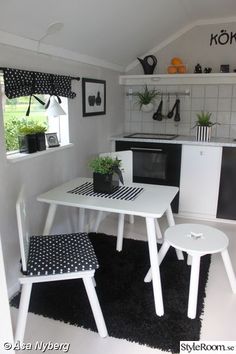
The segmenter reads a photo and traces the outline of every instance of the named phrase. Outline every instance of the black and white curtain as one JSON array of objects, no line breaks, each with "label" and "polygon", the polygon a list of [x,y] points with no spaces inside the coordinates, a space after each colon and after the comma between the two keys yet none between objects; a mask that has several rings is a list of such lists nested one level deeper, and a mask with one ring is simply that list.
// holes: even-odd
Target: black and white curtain
[{"label": "black and white curtain", "polygon": [[[30,112],[31,100],[33,96],[36,99],[43,105],[46,104],[35,95],[39,94],[47,94],[51,96],[55,96],[58,98],[58,102],[61,103],[60,96],[70,98],[74,98],[77,94],[71,90],[71,80],[76,78],[68,76],[46,73],[31,71],[22,70],[9,68],[3,68],[4,80],[5,91],[5,95],[10,99],[25,96],[30,96],[28,110],[27,108],[26,116],[29,116]],[[48,102],[45,107],[47,109],[50,103],[50,98]],[[79,78],[75,79],[79,80]]]},{"label": "black and white curtain", "polygon": [[8,68],[3,68],[4,79],[5,93],[8,98],[14,98],[23,96],[27,96],[41,94],[46,94],[65,97],[70,98],[74,98],[76,95],[76,93],[71,91],[71,81],[73,78],[69,76],[45,73],[30,71]]}]

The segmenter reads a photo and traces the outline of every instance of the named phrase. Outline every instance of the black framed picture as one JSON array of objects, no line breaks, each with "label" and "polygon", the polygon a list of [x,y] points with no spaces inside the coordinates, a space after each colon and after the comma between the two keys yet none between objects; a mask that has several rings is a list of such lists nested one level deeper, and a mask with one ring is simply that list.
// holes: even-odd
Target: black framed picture
[{"label": "black framed picture", "polygon": [[104,115],[106,114],[106,81],[104,80],[91,79],[87,78],[82,78],[82,97],[83,117],[87,116]]},{"label": "black framed picture", "polygon": [[60,146],[57,135],[57,133],[47,133],[45,134],[46,136],[47,143],[49,148],[52,147],[56,147]]}]

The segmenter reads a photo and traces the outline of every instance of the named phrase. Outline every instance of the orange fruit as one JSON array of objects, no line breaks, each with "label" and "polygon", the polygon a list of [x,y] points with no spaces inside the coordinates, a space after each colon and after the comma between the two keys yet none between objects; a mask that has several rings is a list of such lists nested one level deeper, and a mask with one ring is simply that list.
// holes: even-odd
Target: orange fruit
[{"label": "orange fruit", "polygon": [[168,74],[173,74],[177,73],[177,67],[173,66],[168,66],[168,67],[167,71],[168,69]]},{"label": "orange fruit", "polygon": [[182,60],[180,58],[176,57],[174,57],[173,59],[172,57],[171,64],[174,65],[181,65],[182,64]]},{"label": "orange fruit", "polygon": [[182,73],[182,74],[186,73],[186,66],[184,65],[180,65],[180,67],[179,65],[177,69],[178,73]]}]

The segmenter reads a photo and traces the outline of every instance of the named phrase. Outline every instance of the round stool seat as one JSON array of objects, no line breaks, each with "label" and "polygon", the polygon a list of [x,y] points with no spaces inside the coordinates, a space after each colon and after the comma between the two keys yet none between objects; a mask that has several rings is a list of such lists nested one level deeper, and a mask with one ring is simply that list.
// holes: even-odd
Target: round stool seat
[{"label": "round stool seat", "polygon": [[227,236],[221,231],[215,228],[209,226],[198,224],[180,224],[168,228],[165,233],[165,240],[172,246],[188,253],[211,254],[223,251],[225,249],[227,249],[229,241]]}]

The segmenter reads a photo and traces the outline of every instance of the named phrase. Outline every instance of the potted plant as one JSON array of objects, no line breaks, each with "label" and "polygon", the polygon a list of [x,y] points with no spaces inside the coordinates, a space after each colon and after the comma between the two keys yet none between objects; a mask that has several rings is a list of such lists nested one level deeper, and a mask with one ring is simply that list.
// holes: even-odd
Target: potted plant
[{"label": "potted plant", "polygon": [[138,99],[137,102],[139,105],[140,110],[141,110],[144,112],[149,112],[153,110],[154,106],[154,102],[159,93],[154,89],[150,90],[146,87],[148,86],[146,84],[145,89],[143,92],[137,92]]},{"label": "potted plant", "polygon": [[29,125],[24,125],[19,128],[18,143],[19,141],[19,149],[20,153],[33,153],[37,151],[37,147],[36,134],[35,134],[33,126]]},{"label": "potted plant", "polygon": [[103,193],[108,193],[108,194],[112,193],[114,186],[118,186],[117,185],[113,179],[113,175],[116,174],[123,185],[123,178],[122,173],[120,168],[121,166],[121,160],[107,156],[102,156],[104,157],[98,157],[90,161],[89,165],[93,172],[93,184],[94,192]]},{"label": "potted plant", "polygon": [[34,129],[34,131],[36,135],[37,149],[38,151],[42,151],[46,149],[45,134],[46,130],[47,132],[47,127],[39,124],[35,124]]},{"label": "potted plant", "polygon": [[193,128],[197,127],[196,138],[199,141],[210,141],[211,137],[211,134],[212,126],[220,123],[214,123],[210,120],[212,113],[208,112],[201,111],[201,113],[198,113],[197,116],[197,121]]},{"label": "potted plant", "polygon": [[28,121],[30,122],[26,122],[19,127],[19,136],[18,134],[19,149],[21,153],[33,153],[37,151],[41,151],[46,149],[45,136],[45,131],[48,129],[44,126],[39,124],[32,121]]}]

